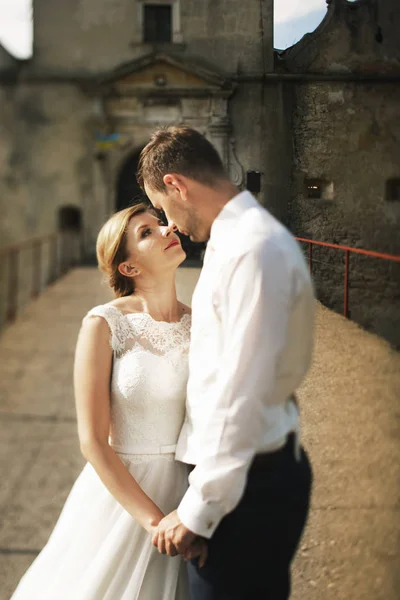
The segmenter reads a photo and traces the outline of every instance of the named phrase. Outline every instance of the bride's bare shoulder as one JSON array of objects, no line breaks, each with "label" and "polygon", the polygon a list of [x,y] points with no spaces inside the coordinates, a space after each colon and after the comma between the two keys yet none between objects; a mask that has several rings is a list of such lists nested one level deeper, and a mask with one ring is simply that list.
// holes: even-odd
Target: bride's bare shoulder
[{"label": "bride's bare shoulder", "polygon": [[130,313],[141,312],[141,307],[139,303],[135,299],[131,297],[120,297],[122,298],[117,298],[107,303],[107,306],[111,306],[117,309],[122,313]]},{"label": "bride's bare shoulder", "polygon": [[[139,313],[143,311],[141,304],[132,297],[120,297],[109,302],[104,306],[110,306],[115,308],[119,310],[122,314],[126,314]],[[187,314],[191,315],[191,307],[181,302],[178,302],[180,316]]]}]

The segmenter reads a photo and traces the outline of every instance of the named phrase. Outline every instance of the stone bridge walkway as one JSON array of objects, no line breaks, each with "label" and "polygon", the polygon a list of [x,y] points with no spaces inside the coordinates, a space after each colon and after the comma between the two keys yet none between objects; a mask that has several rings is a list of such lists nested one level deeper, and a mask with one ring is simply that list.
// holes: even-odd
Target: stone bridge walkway
[{"label": "stone bridge walkway", "polygon": [[[311,455],[315,473],[315,483],[311,517],[294,568],[292,600],[399,600],[400,593],[400,355],[389,348],[388,344],[320,306],[317,316],[317,336],[313,367],[300,392],[304,442]],[[82,317],[90,308],[111,298],[95,269],[81,269],[70,273],[51,287],[21,315],[17,322],[1,334],[0,345],[0,600],[8,600],[19,579],[46,541],[71,486],[84,463],[78,448],[72,384],[72,364],[75,344]],[[178,290],[183,301],[189,302],[198,273],[196,269],[181,269],[178,273]]]}]

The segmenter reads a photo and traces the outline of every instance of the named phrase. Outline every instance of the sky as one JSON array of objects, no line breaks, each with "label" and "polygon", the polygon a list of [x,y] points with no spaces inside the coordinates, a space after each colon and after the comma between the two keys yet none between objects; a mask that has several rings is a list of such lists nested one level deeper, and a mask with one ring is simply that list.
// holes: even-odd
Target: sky
[{"label": "sky", "polygon": [[291,46],[302,38],[304,34],[315,30],[325,16],[327,9],[326,0],[275,0],[274,5],[274,47],[277,49],[284,49]]},{"label": "sky", "polygon": [[[326,0],[275,0],[274,35],[274,42],[275,48],[284,49],[294,44],[306,33],[314,30],[321,21],[326,12]],[[32,10],[31,6],[32,0],[0,0],[0,43],[12,54],[20,59],[30,58],[32,52]]]},{"label": "sky", "polygon": [[32,53],[32,22],[31,17],[32,13],[31,0],[0,0],[0,42],[11,54],[20,59],[29,58]]}]

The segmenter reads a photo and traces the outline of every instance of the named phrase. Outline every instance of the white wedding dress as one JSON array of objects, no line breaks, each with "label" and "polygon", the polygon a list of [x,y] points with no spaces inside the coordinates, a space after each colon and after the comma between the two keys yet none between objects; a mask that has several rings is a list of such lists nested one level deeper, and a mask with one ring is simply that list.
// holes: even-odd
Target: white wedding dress
[{"label": "white wedding dress", "polygon": [[[113,497],[103,484],[91,465],[87,463],[74,485],[47,544],[20,581],[11,600],[188,600],[185,563],[180,557],[171,558],[160,554],[151,543],[151,537]],[[110,340],[113,351],[113,367],[111,387],[111,418],[110,443],[132,475],[150,498],[167,514],[177,507],[187,488],[187,467],[174,459],[175,447],[184,417],[188,365],[187,360],[191,320],[190,315],[184,315],[178,323],[157,322],[145,313],[124,315],[113,306],[106,304],[93,308],[85,318],[100,316],[106,320],[111,331]]]}]

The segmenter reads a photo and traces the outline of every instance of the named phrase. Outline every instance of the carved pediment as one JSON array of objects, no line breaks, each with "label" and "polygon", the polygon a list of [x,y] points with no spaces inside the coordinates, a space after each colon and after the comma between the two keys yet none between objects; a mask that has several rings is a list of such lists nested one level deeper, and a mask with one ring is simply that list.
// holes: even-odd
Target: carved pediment
[{"label": "carved pediment", "polygon": [[100,84],[116,92],[120,95],[126,94],[131,95],[147,93],[183,93],[226,92],[230,94],[233,90],[233,84],[220,74],[202,66],[162,54],[154,54],[122,66],[101,80]]},{"label": "carved pediment", "polygon": [[117,83],[124,85],[131,85],[145,87],[177,87],[181,88],[188,87],[208,87],[208,82],[193,73],[179,69],[165,61],[160,60],[138,71],[132,73],[120,79]]}]

